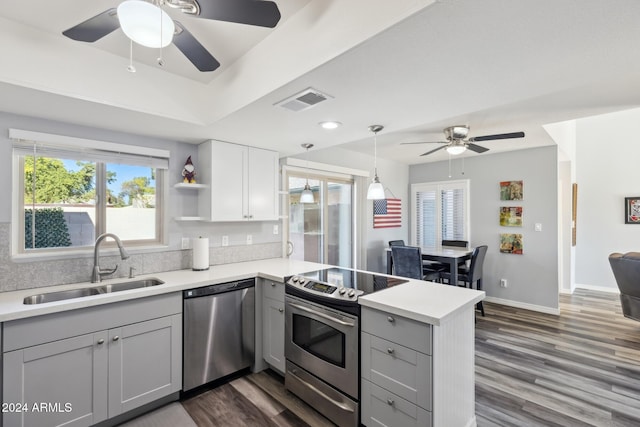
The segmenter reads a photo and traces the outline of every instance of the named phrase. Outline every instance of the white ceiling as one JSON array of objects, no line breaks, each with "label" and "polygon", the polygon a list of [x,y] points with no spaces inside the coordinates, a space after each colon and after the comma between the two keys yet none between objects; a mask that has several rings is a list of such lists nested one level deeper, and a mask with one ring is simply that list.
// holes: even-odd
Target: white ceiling
[{"label": "white ceiling", "polygon": [[[284,156],[301,152],[300,143],[311,142],[318,149],[341,144],[346,148],[371,154],[373,141],[367,127],[373,123],[386,126],[378,137],[379,155],[409,164],[446,159],[444,150],[423,158],[418,155],[439,145],[398,145],[402,142],[443,140],[442,128],[463,123],[471,127],[470,136],[519,131],[527,133],[525,139],[481,142],[493,152],[553,144],[541,125],[602,113],[640,106],[640,24],[640,2],[633,0],[437,0],[276,0],[283,16],[275,30],[180,16],[180,20],[223,65],[213,73],[199,73],[172,45],[162,53],[167,64],[162,70],[153,64],[157,53],[140,47],[134,53],[138,73],[127,73],[128,42],[119,29],[93,45],[69,40],[60,32],[119,3],[115,0],[82,1],[78,0],[22,0],[3,7],[0,13],[0,110],[103,128],[195,143],[211,138],[276,149]],[[334,97],[312,108],[298,113],[272,106],[277,102],[310,86]],[[345,124],[335,131],[322,130],[317,123],[331,118]]]}]

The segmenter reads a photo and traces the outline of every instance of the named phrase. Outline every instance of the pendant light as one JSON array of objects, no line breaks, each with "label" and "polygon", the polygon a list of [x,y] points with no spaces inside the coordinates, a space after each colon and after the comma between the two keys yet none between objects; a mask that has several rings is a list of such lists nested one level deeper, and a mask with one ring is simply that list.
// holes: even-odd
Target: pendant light
[{"label": "pendant light", "polygon": [[[302,192],[300,196],[300,203],[315,203],[315,199],[313,193],[310,188],[308,180],[308,176],[307,175],[306,183]],[[309,143],[305,143],[300,145],[306,149],[307,155],[306,154],[307,165],[308,169],[308,150],[315,145]]]},{"label": "pendant light", "polygon": [[385,198],[384,188],[379,179],[377,173],[377,133],[385,128],[380,125],[369,125],[369,130],[374,133],[374,177],[371,183],[368,188],[367,195],[367,199],[372,200],[379,200]]}]

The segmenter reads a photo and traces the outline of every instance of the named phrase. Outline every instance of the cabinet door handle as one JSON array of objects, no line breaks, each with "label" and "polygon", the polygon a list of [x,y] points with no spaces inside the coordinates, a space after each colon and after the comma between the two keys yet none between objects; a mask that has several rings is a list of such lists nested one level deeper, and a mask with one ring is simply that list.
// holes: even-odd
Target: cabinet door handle
[{"label": "cabinet door handle", "polygon": [[97,342],[98,345],[102,345],[104,343],[104,339],[99,339]]},{"label": "cabinet door handle", "polygon": [[278,310],[281,314],[284,310],[282,308],[279,308]]},{"label": "cabinet door handle", "polygon": [[276,286],[276,283],[275,282],[271,282],[271,286],[274,287]]},{"label": "cabinet door handle", "polygon": [[118,341],[120,337],[117,335],[113,337],[112,340],[114,341]]},{"label": "cabinet door handle", "polygon": [[395,319],[393,317],[389,316],[387,318],[388,322],[393,323],[395,322]]},{"label": "cabinet door handle", "polygon": [[387,399],[387,403],[389,406],[393,406],[395,402],[394,401],[393,399],[389,398]]},{"label": "cabinet door handle", "polygon": [[387,350],[388,354],[392,354],[394,353],[394,349],[392,348],[388,348]]}]

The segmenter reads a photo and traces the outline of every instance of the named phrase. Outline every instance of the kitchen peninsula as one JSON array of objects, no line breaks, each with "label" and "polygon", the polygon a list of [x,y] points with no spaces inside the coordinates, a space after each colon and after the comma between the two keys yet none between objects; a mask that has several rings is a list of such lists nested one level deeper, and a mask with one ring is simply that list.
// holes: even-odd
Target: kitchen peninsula
[{"label": "kitchen peninsula", "polygon": [[[401,421],[402,425],[475,426],[474,403],[474,305],[484,297],[484,292],[413,280],[405,283],[361,297],[358,301],[362,307],[362,380],[362,424],[370,426],[377,422]],[[24,290],[0,294],[0,319],[3,323],[3,381],[4,399],[17,396],[14,390],[29,387],[28,378],[16,373],[16,352],[20,352],[20,367],[28,374],[28,360],[24,355],[31,350],[71,342],[91,348],[94,337],[96,348],[114,345],[116,336],[121,335],[120,346],[131,326],[117,324],[120,319],[109,318],[113,324],[96,331],[72,330],[69,336],[42,334],[28,338],[34,342],[22,343],[14,333],[34,322],[58,320],[69,315],[80,315],[92,322],[94,317],[106,316],[104,310],[127,308],[135,311],[123,311],[123,318],[131,316],[131,324],[143,325],[151,330],[167,331],[173,326],[171,348],[179,348],[181,307],[182,291],[214,284],[256,277],[255,362],[251,370],[258,371],[270,366],[282,372],[278,357],[266,358],[267,350],[273,353],[283,341],[284,314],[278,310],[268,314],[264,309],[263,298],[280,298],[270,289],[280,287],[288,276],[327,267],[320,264],[283,259],[264,260],[214,266],[208,271],[181,270],[141,276],[136,279],[154,278],[163,281],[162,285],[40,304],[23,304],[23,299],[36,294],[89,287],[89,283]],[[112,417],[111,389],[108,385],[110,404],[107,411],[106,392],[80,391],[65,396],[94,396],[93,402],[73,402],[74,412],[84,410],[87,416],[79,425],[91,425]],[[172,368],[172,385],[165,390],[165,399],[177,399],[182,380],[176,377],[176,358],[181,363],[179,352],[175,352],[167,366]],[[5,414],[5,421],[10,421],[10,425],[29,425],[28,414]],[[266,339],[263,328],[268,315],[282,313],[282,323],[270,322],[272,336]],[[152,311],[152,318],[141,323],[135,308],[139,304]],[[133,413],[136,408],[122,403],[112,414],[122,417]],[[43,401],[58,401],[60,397],[38,394],[31,393]],[[140,399],[140,406],[167,401],[157,396],[153,403]],[[110,351],[104,360],[111,367],[114,362]],[[385,383],[385,369],[391,369],[390,381]],[[103,283],[120,283],[127,279],[113,279]],[[75,342],[86,335],[89,344]],[[383,354],[392,358],[387,361],[382,359]],[[55,326],[64,329],[64,321]],[[95,402],[101,398],[106,402]]]}]

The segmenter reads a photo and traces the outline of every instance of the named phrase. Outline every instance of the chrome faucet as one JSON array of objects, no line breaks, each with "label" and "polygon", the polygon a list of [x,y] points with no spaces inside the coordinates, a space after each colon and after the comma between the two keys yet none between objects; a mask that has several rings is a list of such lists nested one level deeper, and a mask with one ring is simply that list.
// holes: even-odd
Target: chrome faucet
[{"label": "chrome faucet", "polygon": [[92,275],[91,282],[94,283],[100,282],[103,276],[112,274],[116,272],[118,265],[116,264],[115,268],[106,270],[101,270],[99,263],[99,248],[100,244],[105,238],[110,237],[115,241],[118,247],[122,261],[130,257],[125,249],[120,239],[115,234],[109,233],[104,233],[99,236],[96,240],[94,248],[94,265]]}]

